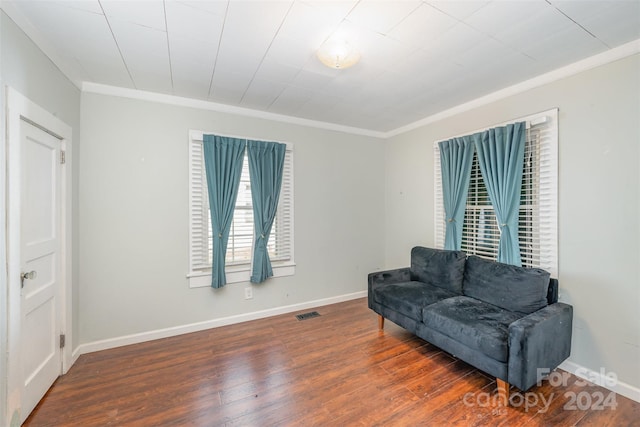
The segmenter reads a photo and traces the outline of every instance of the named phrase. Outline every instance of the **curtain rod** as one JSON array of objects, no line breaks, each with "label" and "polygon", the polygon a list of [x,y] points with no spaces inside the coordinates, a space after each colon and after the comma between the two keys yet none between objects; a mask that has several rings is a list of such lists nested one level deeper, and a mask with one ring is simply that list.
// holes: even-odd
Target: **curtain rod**
[{"label": "curtain rod", "polygon": [[[260,139],[248,137],[233,135],[223,135],[218,133],[212,132],[206,132],[195,130],[190,130],[189,135],[190,139],[198,141],[203,141],[203,135],[207,134],[220,136],[240,139],[249,140],[256,140],[265,141],[264,139]],[[284,141],[275,140],[271,140],[271,142],[275,142],[284,144],[287,146],[287,150],[293,150],[293,143]]]},{"label": "curtain rod", "polygon": [[548,110],[520,118],[507,121],[497,124],[475,130],[436,140],[433,144],[435,146],[441,141],[471,135],[491,129],[497,127],[504,126],[518,122],[524,121],[526,124],[526,129],[546,123],[550,118],[551,114],[555,111],[559,111],[557,107],[552,109]]}]

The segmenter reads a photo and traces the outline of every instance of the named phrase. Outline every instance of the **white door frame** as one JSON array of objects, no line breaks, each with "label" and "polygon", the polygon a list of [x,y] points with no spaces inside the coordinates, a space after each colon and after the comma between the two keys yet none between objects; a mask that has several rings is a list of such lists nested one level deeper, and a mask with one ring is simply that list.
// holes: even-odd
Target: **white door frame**
[{"label": "white door frame", "polygon": [[6,219],[7,245],[7,305],[6,310],[7,338],[6,347],[8,351],[6,362],[7,376],[1,379],[0,383],[6,383],[6,420],[0,420],[1,425],[4,421],[8,426],[12,419],[20,421],[22,378],[20,351],[21,325],[20,247],[21,171],[21,130],[20,121],[25,120],[61,139],[61,149],[65,151],[66,156],[61,175],[61,238],[62,242],[61,255],[61,333],[66,334],[66,345],[62,353],[62,362],[61,373],[66,373],[73,363],[72,348],[72,285],[71,277],[72,267],[71,236],[72,213],[71,186],[71,154],[72,128],[7,85],[6,90],[6,132],[7,149],[6,153],[7,193]]}]

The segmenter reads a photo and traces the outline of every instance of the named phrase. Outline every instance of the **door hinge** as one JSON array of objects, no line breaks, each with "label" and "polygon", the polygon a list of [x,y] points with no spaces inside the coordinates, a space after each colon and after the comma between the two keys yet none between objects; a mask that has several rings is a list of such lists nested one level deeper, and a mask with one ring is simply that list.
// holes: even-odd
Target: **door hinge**
[{"label": "door hinge", "polygon": [[64,334],[60,334],[60,348],[64,348],[65,347],[66,339],[66,335]]},{"label": "door hinge", "polygon": [[63,150],[61,150],[60,153],[60,162],[61,164],[65,164],[66,162],[66,152]]}]

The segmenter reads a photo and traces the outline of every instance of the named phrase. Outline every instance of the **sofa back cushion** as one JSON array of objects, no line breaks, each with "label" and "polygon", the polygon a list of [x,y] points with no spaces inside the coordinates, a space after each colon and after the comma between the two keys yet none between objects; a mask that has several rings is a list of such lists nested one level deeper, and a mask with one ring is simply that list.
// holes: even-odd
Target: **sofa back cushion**
[{"label": "sofa back cushion", "polygon": [[414,247],[411,252],[411,274],[412,280],[419,281],[451,291],[457,294],[462,294],[462,282],[465,268],[466,256],[464,252],[458,251],[441,250],[422,247]]},{"label": "sofa back cushion", "polygon": [[548,305],[547,300],[547,295],[550,278],[550,274],[542,269],[534,268],[524,268],[483,259],[476,256],[470,256],[467,260],[464,276],[463,287],[463,294],[483,301],[510,311],[526,314],[532,313]]}]

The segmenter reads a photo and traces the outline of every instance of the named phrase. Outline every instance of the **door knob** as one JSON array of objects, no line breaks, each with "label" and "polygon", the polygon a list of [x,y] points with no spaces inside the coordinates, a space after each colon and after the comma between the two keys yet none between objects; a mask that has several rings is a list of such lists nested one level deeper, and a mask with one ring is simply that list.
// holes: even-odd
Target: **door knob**
[{"label": "door knob", "polygon": [[24,280],[27,279],[31,280],[36,278],[37,277],[37,273],[34,269],[33,271],[28,272],[24,273],[26,272],[21,273],[21,288],[25,287],[24,286]]}]

